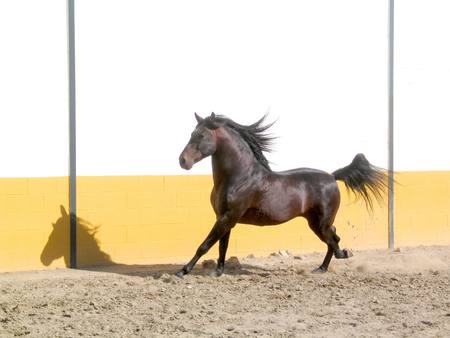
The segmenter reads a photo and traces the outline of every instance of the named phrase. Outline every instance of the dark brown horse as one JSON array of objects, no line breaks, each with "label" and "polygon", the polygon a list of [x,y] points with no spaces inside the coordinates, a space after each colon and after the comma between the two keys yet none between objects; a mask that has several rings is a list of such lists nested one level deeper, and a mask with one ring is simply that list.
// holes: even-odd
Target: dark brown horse
[{"label": "dark brown horse", "polygon": [[363,154],[357,154],[351,164],[330,174],[316,169],[301,168],[282,172],[272,172],[263,152],[270,150],[271,137],[265,133],[272,124],[264,125],[265,116],[254,124],[247,126],[241,125],[223,116],[217,116],[213,114],[205,119],[195,114],[198,123],[188,143],[179,158],[180,166],[188,171],[197,162],[208,156],[212,157],[213,178],[214,184],[211,194],[211,203],[216,215],[216,222],[207,237],[198,248],[193,258],[176,275],[180,277],[190,272],[196,263],[215,243],[219,240],[219,257],[215,275],[220,276],[223,272],[226,253],[232,228],[238,223],[250,224],[262,226],[279,224],[299,216],[306,218],[311,229],[327,245],[328,249],[323,262],[314,272],[327,272],[333,253],[336,258],[347,258],[352,255],[347,249],[341,250],[338,244],[340,240],[333,224],[340,202],[340,194],[336,180],[342,180],[348,189],[364,199],[368,208],[372,208],[372,197],[381,198],[386,184],[386,174],[369,163]]}]

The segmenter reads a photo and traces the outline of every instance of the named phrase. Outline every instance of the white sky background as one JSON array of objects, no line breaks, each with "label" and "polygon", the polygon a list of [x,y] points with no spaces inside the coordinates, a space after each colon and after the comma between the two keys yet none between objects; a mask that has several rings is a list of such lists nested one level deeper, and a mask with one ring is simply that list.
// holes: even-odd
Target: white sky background
[{"label": "white sky background", "polygon": [[[178,165],[178,157],[195,125],[193,111],[205,115],[212,111],[224,114],[240,123],[252,123],[268,110],[272,119],[279,119],[272,132],[278,136],[274,153],[267,155],[275,170],[307,166],[331,171],[348,164],[356,153],[363,152],[375,165],[387,167],[387,1],[370,0],[272,1],[206,1],[76,0],[76,21],[78,148],[78,175],[187,174]],[[65,0],[1,0],[0,6],[0,177],[59,176],[68,174],[66,14]],[[450,111],[450,65],[449,22],[450,2],[443,0],[396,0],[395,116],[395,170],[450,170],[450,160],[445,147],[450,143],[448,118]],[[210,160],[205,160],[191,169],[190,174],[210,174]]]}]

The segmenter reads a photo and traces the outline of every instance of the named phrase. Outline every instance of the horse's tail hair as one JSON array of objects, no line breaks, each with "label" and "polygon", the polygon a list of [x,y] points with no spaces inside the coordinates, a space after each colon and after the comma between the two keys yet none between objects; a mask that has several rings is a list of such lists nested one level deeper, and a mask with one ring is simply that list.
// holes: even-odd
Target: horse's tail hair
[{"label": "horse's tail hair", "polygon": [[387,187],[387,175],[384,169],[373,166],[362,153],[356,155],[351,164],[332,173],[335,179],[344,182],[347,189],[352,191],[357,197],[362,197],[365,202],[367,208],[373,211],[372,195],[376,198],[379,203],[383,201],[383,196]]}]

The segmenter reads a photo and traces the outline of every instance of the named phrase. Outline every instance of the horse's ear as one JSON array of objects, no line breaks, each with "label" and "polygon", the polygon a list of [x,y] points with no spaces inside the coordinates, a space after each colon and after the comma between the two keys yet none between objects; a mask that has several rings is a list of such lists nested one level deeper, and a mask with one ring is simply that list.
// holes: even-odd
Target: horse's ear
[{"label": "horse's ear", "polygon": [[63,217],[67,217],[68,215],[68,214],[63,205],[60,205],[60,208],[61,214]]},{"label": "horse's ear", "polygon": [[216,117],[215,113],[213,112],[212,111],[210,118],[213,119]]},{"label": "horse's ear", "polygon": [[197,121],[199,124],[205,120],[196,113],[194,113],[195,115],[195,117]]}]

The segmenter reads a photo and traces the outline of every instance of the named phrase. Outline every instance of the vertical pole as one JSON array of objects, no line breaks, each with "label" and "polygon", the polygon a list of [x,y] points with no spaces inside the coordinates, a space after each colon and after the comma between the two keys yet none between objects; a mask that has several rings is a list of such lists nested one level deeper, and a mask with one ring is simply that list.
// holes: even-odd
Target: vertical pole
[{"label": "vertical pole", "polygon": [[388,237],[388,245],[389,249],[394,249],[394,0],[389,0],[389,15],[388,62],[388,116],[389,114],[388,123]]},{"label": "vertical pole", "polygon": [[74,0],[67,0],[67,18],[68,40],[68,64],[69,96],[69,201],[70,223],[70,268],[77,268],[77,240],[77,223],[76,200],[76,109],[75,64],[75,42],[74,9]]}]

